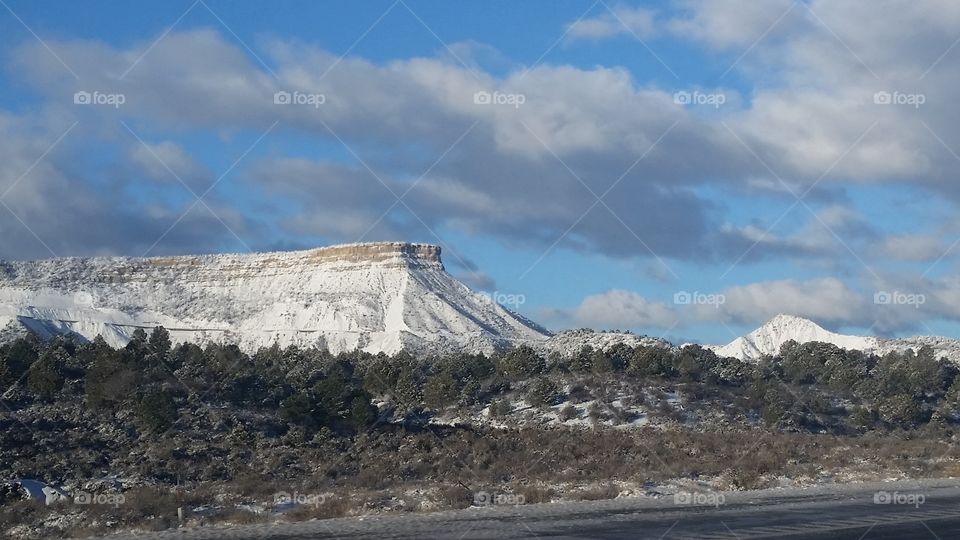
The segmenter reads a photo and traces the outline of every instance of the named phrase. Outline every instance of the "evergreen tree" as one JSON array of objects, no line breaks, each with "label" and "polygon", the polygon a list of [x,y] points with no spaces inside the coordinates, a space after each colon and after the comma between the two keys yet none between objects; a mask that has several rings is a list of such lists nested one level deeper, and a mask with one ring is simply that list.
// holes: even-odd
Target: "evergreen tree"
[{"label": "evergreen tree", "polygon": [[29,390],[35,395],[41,398],[50,399],[62,389],[64,382],[63,369],[64,359],[60,349],[52,350],[47,349],[30,368],[27,380]]},{"label": "evergreen tree", "polygon": [[141,399],[136,409],[137,416],[145,430],[155,433],[164,432],[174,425],[178,417],[177,405],[172,394],[163,390],[150,389]]}]

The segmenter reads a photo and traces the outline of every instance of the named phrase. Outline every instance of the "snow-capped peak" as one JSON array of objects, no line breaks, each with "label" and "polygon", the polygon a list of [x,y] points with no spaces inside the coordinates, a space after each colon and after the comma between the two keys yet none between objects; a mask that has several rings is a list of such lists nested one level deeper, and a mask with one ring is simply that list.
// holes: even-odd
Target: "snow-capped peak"
[{"label": "snow-capped peak", "polygon": [[760,358],[764,354],[775,355],[779,352],[781,345],[790,340],[804,343],[813,341],[831,343],[845,349],[870,350],[876,349],[879,343],[877,338],[845,335],[828,331],[811,320],[786,314],[779,314],[758,329],[745,336],[738,337],[727,345],[710,347],[719,355],[735,357],[744,360]]}]

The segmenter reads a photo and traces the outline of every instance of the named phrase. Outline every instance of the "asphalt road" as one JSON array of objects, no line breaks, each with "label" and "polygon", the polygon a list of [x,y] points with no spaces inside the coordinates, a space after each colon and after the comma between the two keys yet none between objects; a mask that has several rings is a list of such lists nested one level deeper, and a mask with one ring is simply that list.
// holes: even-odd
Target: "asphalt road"
[{"label": "asphalt road", "polygon": [[[418,514],[386,515],[216,529],[210,528],[174,530],[129,538],[212,540],[234,538],[251,540],[282,539],[298,540],[303,539],[506,539],[519,538],[586,539],[690,538],[707,539],[787,538],[796,539],[935,539],[960,538],[960,481],[940,480],[890,484],[870,484],[824,487],[808,490],[774,490],[725,494],[721,505],[711,506],[677,504],[672,496],[655,499],[623,499],[604,501],[475,508],[459,511]],[[889,494],[878,497],[891,501],[887,505],[874,502],[878,491]]]}]

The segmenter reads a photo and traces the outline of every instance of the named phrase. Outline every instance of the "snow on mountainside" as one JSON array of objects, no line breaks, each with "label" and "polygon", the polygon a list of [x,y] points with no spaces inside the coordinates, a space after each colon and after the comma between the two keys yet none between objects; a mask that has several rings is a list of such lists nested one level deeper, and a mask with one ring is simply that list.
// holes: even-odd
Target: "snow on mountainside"
[{"label": "snow on mountainside", "polygon": [[608,331],[596,331],[588,329],[560,331],[546,340],[533,345],[540,354],[548,356],[552,353],[556,353],[563,357],[571,357],[580,352],[583,347],[588,346],[596,350],[608,351],[615,346],[622,345],[631,347],[646,346],[659,346],[669,348],[673,348],[672,344],[664,339],[638,335],[626,332]]},{"label": "snow on mountainside", "polygon": [[474,293],[444,270],[438,246],[403,243],[374,243],[345,245],[293,252],[147,258],[68,258],[26,262],[0,262],[0,327],[15,322],[44,337],[73,332],[90,339],[100,334],[114,346],[124,345],[137,328],[167,327],[174,341],[238,343],[246,351],[273,344],[328,348],[333,353],[358,349],[375,353],[429,348],[435,352],[458,350],[489,352],[521,342],[538,342],[547,338],[548,332],[480,294]]},{"label": "snow on mountainside", "polygon": [[763,354],[775,355],[779,352],[781,344],[793,339],[799,343],[815,341],[830,343],[846,349],[872,350],[877,347],[877,338],[841,335],[826,330],[810,320],[781,313],[756,330],[745,336],[741,336],[724,346],[710,346],[718,355],[746,359],[759,359]]},{"label": "snow on mountainside", "polygon": [[721,356],[728,356],[746,360],[756,360],[765,354],[772,355],[778,354],[782,344],[792,339],[801,344],[814,341],[829,343],[848,350],[859,350],[880,355],[893,351],[917,350],[924,345],[932,347],[937,357],[945,357],[955,362],[960,361],[960,341],[943,337],[924,336],[891,339],[868,336],[856,336],[839,334],[826,330],[810,320],[788,315],[780,314],[749,334],[742,336],[723,346],[707,346]]}]

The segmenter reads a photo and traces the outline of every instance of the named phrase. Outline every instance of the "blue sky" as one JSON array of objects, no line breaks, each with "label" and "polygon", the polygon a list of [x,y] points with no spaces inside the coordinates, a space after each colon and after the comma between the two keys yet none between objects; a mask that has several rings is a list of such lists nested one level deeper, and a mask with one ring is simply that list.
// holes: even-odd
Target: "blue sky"
[{"label": "blue sky", "polygon": [[[681,341],[726,342],[782,311],[808,317],[834,330],[894,335],[958,334],[960,282],[955,276],[960,135],[953,98],[960,59],[960,8],[948,1],[885,1],[862,5],[811,0],[682,0],[651,2],[279,2],[267,9],[254,2],[47,2],[3,0],[0,10],[0,137],[1,258],[23,259],[73,255],[153,255],[302,248],[361,240],[408,240],[443,244],[448,269],[473,287],[525,299],[512,307],[554,329],[583,326],[628,329]],[[275,103],[276,92],[318,98],[323,103]],[[477,103],[477,92],[502,97],[503,103]],[[106,101],[76,104],[78,91]]]}]

